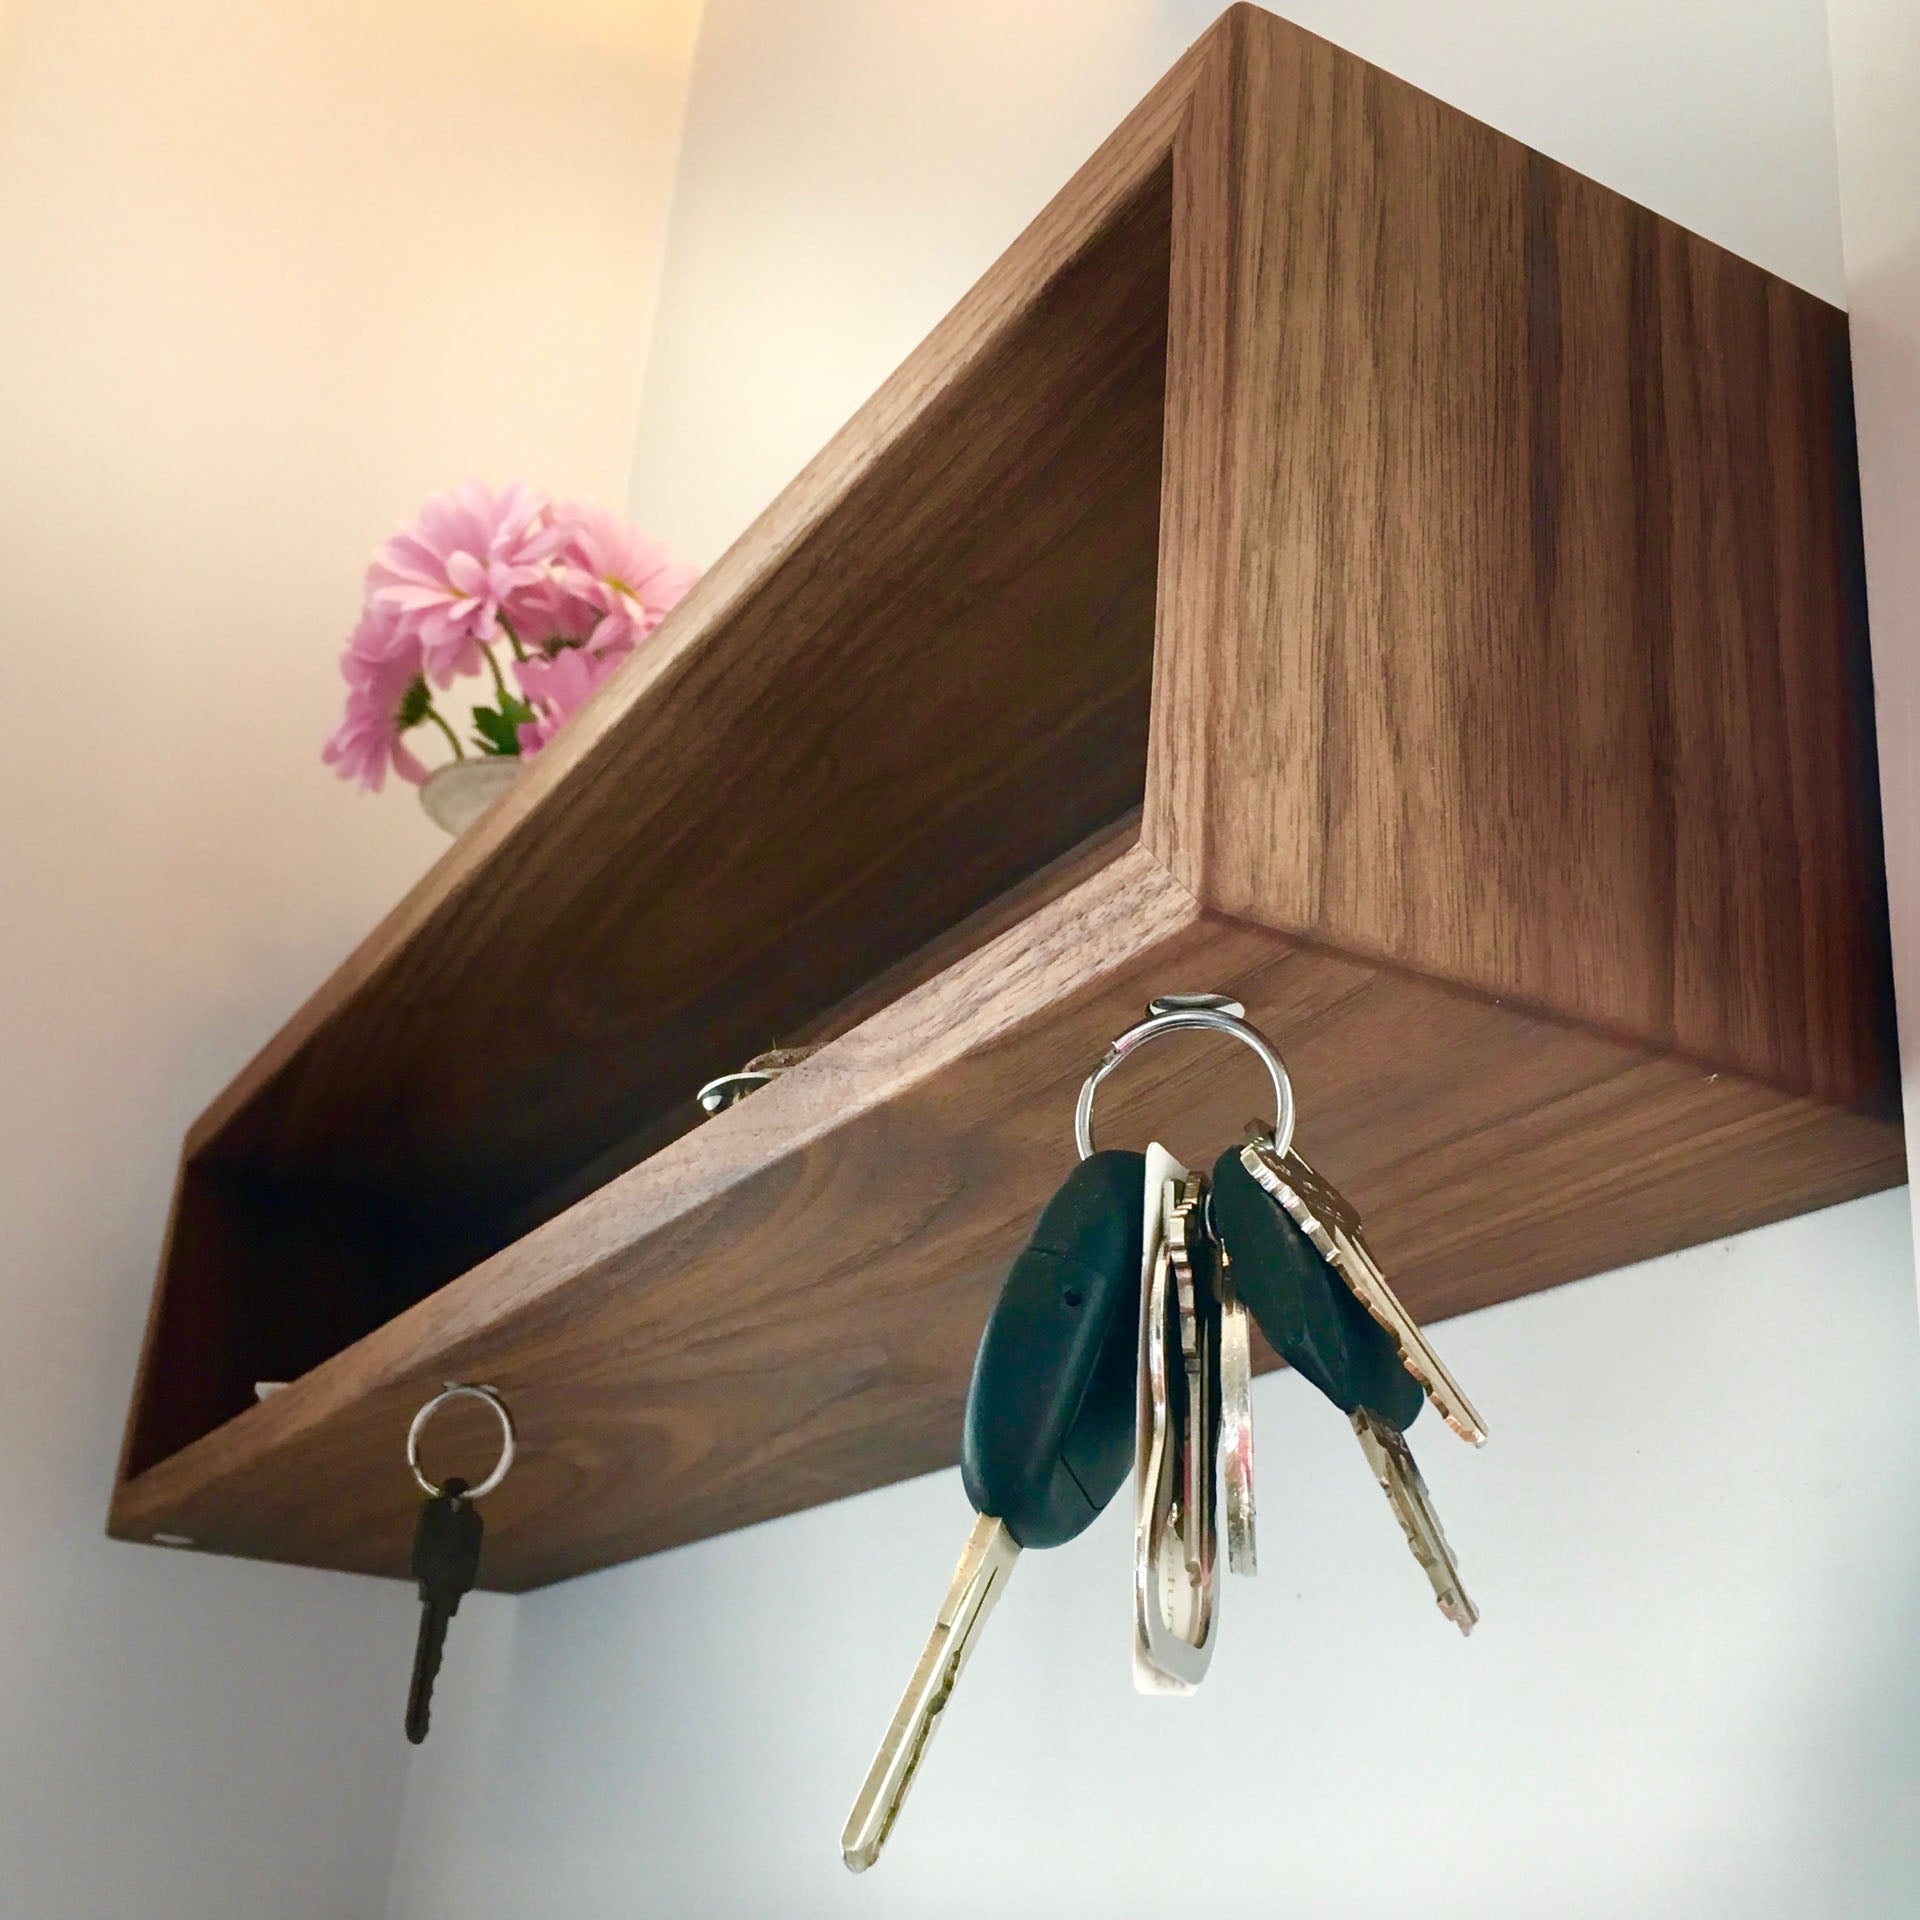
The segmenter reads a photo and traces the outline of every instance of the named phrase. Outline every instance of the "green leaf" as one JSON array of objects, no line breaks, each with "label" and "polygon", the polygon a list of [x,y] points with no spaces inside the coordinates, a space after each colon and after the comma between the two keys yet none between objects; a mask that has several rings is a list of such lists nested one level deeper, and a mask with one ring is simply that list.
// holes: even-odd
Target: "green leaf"
[{"label": "green leaf", "polygon": [[473,709],[472,718],[476,732],[476,743],[484,754],[499,756],[514,756],[520,752],[517,727],[536,718],[533,708],[523,700],[509,695],[502,703],[503,710],[481,706]]}]

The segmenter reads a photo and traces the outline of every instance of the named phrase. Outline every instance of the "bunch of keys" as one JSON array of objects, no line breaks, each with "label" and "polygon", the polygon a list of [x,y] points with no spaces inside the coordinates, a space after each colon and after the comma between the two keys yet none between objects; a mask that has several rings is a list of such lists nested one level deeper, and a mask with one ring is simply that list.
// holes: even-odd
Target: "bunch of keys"
[{"label": "bunch of keys", "polygon": [[[1224,1506],[1228,1570],[1249,1577],[1257,1572],[1254,1490],[1249,1316],[1226,1248],[1212,1226],[1210,1184],[1155,1143],[1146,1154],[1136,1398],[1133,1675],[1136,1687],[1146,1693],[1191,1693],[1211,1665],[1218,1615],[1217,1572],[1221,1511]],[[1244,1024],[1238,1004],[1215,995],[1177,995],[1153,1001],[1145,1020],[1115,1041],[1080,1089],[1075,1118],[1076,1144],[1083,1160],[1093,1155],[1092,1110],[1099,1085],[1136,1047],[1157,1036],[1193,1030],[1230,1031],[1260,1054],[1274,1085],[1279,1126],[1292,1129],[1291,1088],[1283,1067],[1264,1039]]]},{"label": "bunch of keys", "polygon": [[[1145,1691],[1188,1691],[1206,1670],[1214,1618],[1210,1460],[1222,1461],[1229,1570],[1251,1574],[1256,1569],[1247,1321],[1250,1315],[1282,1358],[1345,1413],[1445,1617],[1467,1633],[1478,1619],[1404,1434],[1428,1398],[1454,1432],[1478,1446],[1487,1438],[1482,1420],[1391,1288],[1365,1242],[1356,1210],[1293,1149],[1294,1101],[1285,1067],[1236,1002],[1214,994],[1156,1000],[1147,1019],[1118,1038],[1081,1090],[1075,1137],[1083,1155],[1093,1152],[1091,1112],[1097,1086],[1135,1047],[1159,1035],[1196,1029],[1224,1034],[1253,1049],[1268,1070],[1275,1094],[1275,1121],[1250,1123],[1246,1145],[1221,1155],[1209,1184],[1154,1148],[1149,1154],[1149,1187],[1160,1176],[1161,1250],[1143,1298],[1136,1548],[1136,1679]],[[1160,1323],[1180,1326],[1188,1385],[1156,1364]],[[1152,1441],[1160,1432],[1185,1471],[1156,1471]],[[1215,1369],[1214,1426],[1202,1419],[1208,1363]],[[1169,1533],[1180,1536],[1181,1554],[1166,1547]],[[1196,1279],[1211,1277],[1212,1303]]]},{"label": "bunch of keys", "polygon": [[[416,1527],[410,1566],[423,1602],[405,1721],[407,1740],[418,1746],[427,1738],[433,1687],[440,1668],[448,1627],[461,1601],[477,1581],[484,1526],[475,1503],[499,1486],[514,1462],[516,1443],[512,1418],[499,1394],[491,1387],[450,1383],[419,1410],[410,1426],[407,1442],[408,1465],[425,1498]],[[418,1459],[421,1436],[434,1413],[452,1400],[465,1398],[480,1401],[492,1409],[502,1429],[501,1452],[494,1468],[477,1487],[453,1476],[438,1486],[427,1478]]]},{"label": "bunch of keys", "polygon": [[[844,1862],[857,1872],[876,1862],[976,1639],[1023,1547],[1060,1545],[1086,1529],[1132,1471],[1134,1487],[1134,1682],[1145,1692],[1189,1693],[1206,1673],[1215,1640],[1217,1547],[1223,1509],[1229,1572],[1256,1573],[1250,1321],[1285,1359],[1346,1413],[1444,1612],[1467,1632],[1476,1618],[1403,1435],[1426,1397],[1465,1439],[1485,1441],[1481,1422],[1371,1259],[1352,1208],[1292,1150],[1292,1085],[1275,1051],[1225,996],[1184,995],[1155,1000],[1146,1019],[1116,1040],[1081,1089],[1074,1125],[1081,1161],[1046,1208],[1006,1281],[977,1353],[966,1411],[962,1476],[977,1518],[938,1619],[841,1836]],[[1276,1118],[1220,1158],[1209,1181],[1156,1144],[1143,1155],[1094,1150],[1091,1112],[1099,1083],[1139,1045],[1161,1034],[1194,1030],[1228,1034],[1259,1054],[1274,1085]]]}]

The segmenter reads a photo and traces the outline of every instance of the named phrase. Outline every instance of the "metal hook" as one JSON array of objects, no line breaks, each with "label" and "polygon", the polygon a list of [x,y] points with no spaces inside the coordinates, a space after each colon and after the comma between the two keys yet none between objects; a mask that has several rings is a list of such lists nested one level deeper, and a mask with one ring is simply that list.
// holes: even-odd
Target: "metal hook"
[{"label": "metal hook", "polygon": [[1276,1107],[1272,1137],[1276,1153],[1286,1152],[1294,1132],[1295,1110],[1289,1075],[1272,1045],[1244,1019],[1244,1007],[1223,995],[1168,995],[1153,1001],[1148,1017],[1115,1039],[1080,1089],[1075,1115],[1075,1142],[1082,1160],[1094,1153],[1092,1118],[1094,1097],[1101,1081],[1135,1049],[1159,1035],[1184,1031],[1216,1032],[1238,1040],[1255,1052],[1267,1069],[1273,1085]]},{"label": "metal hook", "polygon": [[772,1049],[755,1056],[740,1070],[711,1080],[700,1088],[696,1097],[706,1113],[712,1115],[727,1109],[819,1051],[816,1045]]},{"label": "metal hook", "polygon": [[407,1462],[416,1482],[429,1499],[437,1499],[443,1490],[426,1478],[419,1463],[419,1446],[422,1433],[435,1411],[453,1399],[468,1398],[479,1400],[491,1408],[500,1423],[502,1434],[501,1454],[493,1470],[481,1483],[469,1489],[466,1499],[477,1500],[498,1488],[512,1466],[516,1455],[516,1434],[511,1414],[495,1387],[450,1382],[419,1409],[412,1422],[407,1437]]}]

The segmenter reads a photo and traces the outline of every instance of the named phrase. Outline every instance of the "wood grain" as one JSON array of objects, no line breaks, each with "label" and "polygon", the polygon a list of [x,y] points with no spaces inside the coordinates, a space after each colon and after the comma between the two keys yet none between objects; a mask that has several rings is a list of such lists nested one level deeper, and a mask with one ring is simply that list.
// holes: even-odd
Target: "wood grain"
[{"label": "wood grain", "polygon": [[[487,821],[462,841],[200,1120],[186,1146],[267,1188],[320,1187],[379,1225],[362,1300],[343,1299],[345,1345],[560,1209],[696,1120],[695,1088],[773,1042],[819,1027],[822,1016],[1140,803],[1144,785],[1156,558],[1170,210],[1169,144],[1188,80],[1178,67],[923,347],[719,564]],[[149,1344],[170,1410],[143,1391],[130,1423],[126,1462],[136,1472],[179,1444],[172,1350],[199,1348],[210,1281],[189,1271],[208,1242],[189,1234],[169,1265]],[[198,1430],[249,1405],[258,1354],[195,1383]]]},{"label": "wood grain", "polygon": [[1520,996],[1625,1036],[1738,1067],[1790,1090],[1891,1112],[1890,986],[1851,454],[1844,315],[1301,30],[1245,7],[1229,16],[1177,146],[1167,458],[1147,841],[1207,904],[1495,994]]},{"label": "wood grain", "polygon": [[[1301,1144],[1351,1196],[1414,1311],[1435,1319],[1892,1184],[1902,1177],[1841,317],[1294,27],[1232,9],[521,783],[298,1015],[191,1133],[110,1526],[118,1535],[374,1572],[401,1571],[414,1507],[400,1446],[414,1407],[447,1377],[499,1384],[520,1420],[524,1463],[488,1507],[487,1583],[524,1588],[950,1463],[974,1340],[1001,1270],[1066,1167],[1074,1091],[1106,1043],[1162,991],[1233,991],[1285,1052],[1302,1105]],[[1251,1061],[1208,1042],[1131,1061],[1102,1097],[1102,1134],[1209,1158],[1263,1099]],[[693,1086],[778,1039],[825,1047],[739,1108],[697,1127]],[[451,1467],[489,1436],[454,1420],[433,1437]],[[253,1407],[255,1378],[294,1383]]]},{"label": "wood grain", "polygon": [[[276,1396],[122,1487],[112,1527],[125,1538],[184,1532],[204,1548],[396,1575],[403,1569],[415,1502],[400,1449],[410,1414],[443,1378],[488,1379],[507,1393],[522,1434],[521,1465],[489,1505],[486,1584],[518,1590],[950,1464],[977,1331],[1006,1262],[1070,1161],[1073,1093],[1102,1048],[1157,990],[1214,987],[1239,994],[1289,1059],[1302,1109],[1301,1144],[1364,1210],[1370,1234],[1416,1313],[1433,1320],[1898,1180],[1903,1158],[1898,1128],[1632,1047],[1397,970],[1375,967],[1202,911],[1144,850],[1134,849],[741,1105],[690,1134]],[[1227,1042],[1147,1050],[1102,1090],[1102,1140],[1140,1145],[1152,1134],[1195,1161],[1216,1151],[1267,1098],[1258,1066]],[[490,1435],[443,1435],[448,1464],[472,1468]]]}]

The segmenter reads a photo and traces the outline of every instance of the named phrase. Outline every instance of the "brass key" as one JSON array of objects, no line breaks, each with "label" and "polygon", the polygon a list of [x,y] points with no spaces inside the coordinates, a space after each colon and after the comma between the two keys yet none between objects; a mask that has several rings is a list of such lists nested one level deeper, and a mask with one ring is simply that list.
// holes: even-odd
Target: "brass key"
[{"label": "brass key", "polygon": [[962,1671],[1022,1549],[1061,1545],[1084,1531],[1123,1483],[1131,1460],[1137,1304],[1142,1258],[1144,1163],[1140,1155],[1108,1151],[1079,1162],[1043,1212],[1023,1252],[1015,1259],[981,1338],[968,1395],[962,1446],[962,1479],[977,1517],[931,1633],[846,1823],[841,1842],[844,1863],[858,1873],[878,1860]]},{"label": "brass key", "polygon": [[1402,1433],[1364,1407],[1350,1417],[1363,1452],[1402,1527],[1411,1550],[1431,1582],[1440,1611],[1466,1635],[1478,1621],[1478,1611],[1463,1589],[1457,1566],[1422,1477]]},{"label": "brass key", "polygon": [[[1218,1228],[1234,1259],[1236,1274],[1251,1311],[1282,1358],[1346,1413],[1414,1555],[1428,1577],[1443,1613],[1465,1632],[1477,1619],[1403,1433],[1424,1403],[1423,1387],[1398,1356],[1392,1335],[1368,1312],[1325,1246],[1341,1244],[1301,1194],[1308,1184],[1303,1162],[1258,1143],[1222,1155],[1215,1169],[1213,1202]],[[1321,1237],[1309,1237],[1300,1213],[1312,1217]],[[1317,1193],[1314,1198],[1331,1215],[1334,1209]],[[1448,1403],[1465,1406],[1455,1393]]]},{"label": "brass key", "polygon": [[1296,1223],[1393,1343],[1402,1365],[1419,1384],[1446,1424],[1462,1438],[1481,1446],[1487,1438],[1485,1426],[1419,1326],[1397,1298],[1363,1238],[1358,1212],[1296,1152],[1276,1154],[1260,1123],[1252,1123],[1241,1159],[1250,1174]]},{"label": "brass key", "polygon": [[977,1517],[932,1632],[846,1824],[842,1839],[843,1860],[852,1871],[863,1871],[878,1860],[924,1752],[985,1621],[999,1597],[1021,1549],[1000,1519],[984,1515]]}]

